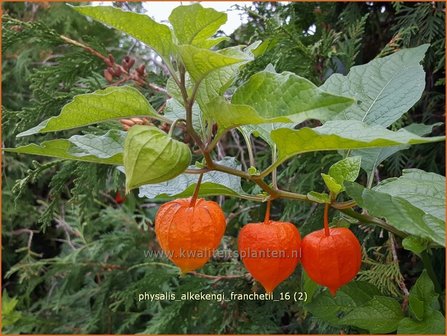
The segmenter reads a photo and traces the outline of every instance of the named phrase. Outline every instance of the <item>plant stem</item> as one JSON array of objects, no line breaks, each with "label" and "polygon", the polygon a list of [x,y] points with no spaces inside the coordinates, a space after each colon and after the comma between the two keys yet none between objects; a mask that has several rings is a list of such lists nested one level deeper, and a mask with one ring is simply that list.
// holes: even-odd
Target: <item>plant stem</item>
[{"label": "plant stem", "polygon": [[259,174],[259,176],[263,178],[267,176],[275,170],[284,160],[280,160],[282,161],[276,161],[272,163],[272,164]]},{"label": "plant stem", "polygon": [[178,124],[176,123],[182,122],[186,122],[186,120],[182,119],[177,119],[171,124],[170,129],[168,134],[171,138],[173,134],[173,130],[174,131],[176,125]]},{"label": "plant stem", "polygon": [[213,139],[206,147],[206,151],[211,152],[215,147],[222,137],[224,135],[225,131],[223,132],[219,132],[219,130]]},{"label": "plant stem", "polygon": [[198,197],[199,193],[199,191],[203,176],[203,174],[202,172],[199,176],[194,192],[193,196],[192,197],[190,202],[189,207],[194,207]]},{"label": "plant stem", "polygon": [[328,217],[328,213],[330,205],[329,203],[325,203],[324,212],[324,226],[325,236],[330,236],[329,225]]},{"label": "plant stem", "polygon": [[252,145],[250,137],[244,132],[241,132],[241,133],[243,136],[246,143],[248,153],[249,157],[249,162],[251,167],[255,167],[255,160],[254,158]]},{"label": "plant stem", "polygon": [[266,212],[265,213],[264,224],[268,224],[270,221],[270,214],[271,206],[271,202],[270,198],[267,202]]},{"label": "plant stem", "polygon": [[360,222],[373,224],[382,228],[402,238],[404,238],[409,235],[395,228],[384,221],[378,218],[369,215],[361,214],[356,212],[350,208],[343,208],[345,209],[340,209],[338,210],[352,217],[358,219]]},{"label": "plant stem", "polygon": [[[278,189],[277,182],[277,170],[275,167],[272,172],[272,185],[274,189]],[[272,162],[276,162],[277,156],[277,149],[276,145],[273,145],[272,152]]]}]

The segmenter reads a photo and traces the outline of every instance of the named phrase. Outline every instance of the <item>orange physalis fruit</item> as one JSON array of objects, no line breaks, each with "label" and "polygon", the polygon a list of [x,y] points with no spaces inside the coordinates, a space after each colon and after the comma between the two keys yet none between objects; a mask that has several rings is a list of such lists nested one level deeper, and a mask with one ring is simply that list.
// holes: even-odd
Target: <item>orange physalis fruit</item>
[{"label": "orange physalis fruit", "polygon": [[183,273],[195,270],[202,267],[212,256],[214,251],[219,245],[225,231],[226,223],[224,214],[220,207],[216,202],[199,199],[195,200],[194,198],[179,199],[163,204],[158,211],[155,218],[155,232],[161,247],[169,259],[180,268]]},{"label": "orange physalis fruit", "polygon": [[311,233],[304,237],[301,245],[302,257],[301,259],[302,265],[308,276],[315,282],[321,285],[328,287],[332,295],[335,295],[338,289],[352,280],[356,275],[360,269],[361,263],[361,247],[359,241],[349,229],[345,228],[329,228],[327,218],[328,204],[325,208],[325,228]]},{"label": "orange physalis fruit", "polygon": [[270,201],[267,206],[267,211],[265,221],[260,223],[250,223],[244,226],[239,233],[238,242],[238,248],[240,257],[246,268],[255,279],[260,282],[265,289],[267,293],[271,293],[278,285],[293,273],[300,259],[300,244],[301,238],[298,230],[292,223],[273,221],[269,219],[270,207]]}]

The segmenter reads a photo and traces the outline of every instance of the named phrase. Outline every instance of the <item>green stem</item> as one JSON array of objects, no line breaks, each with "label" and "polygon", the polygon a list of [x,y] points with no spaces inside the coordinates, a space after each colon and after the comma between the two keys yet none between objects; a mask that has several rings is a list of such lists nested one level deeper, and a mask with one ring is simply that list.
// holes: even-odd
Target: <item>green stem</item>
[{"label": "green stem", "polygon": [[206,151],[211,152],[215,147],[222,137],[226,132],[227,131],[219,132],[219,130],[213,139],[206,147]]},{"label": "green stem", "polygon": [[275,170],[283,161],[284,160],[278,161],[280,160],[273,162],[272,164],[259,174],[259,176],[263,178],[267,176]]},{"label": "green stem", "polygon": [[[277,182],[277,170],[275,167],[272,172],[272,185],[274,189],[278,189]],[[277,146],[275,145],[273,145],[272,152],[272,162],[276,162],[277,156]]]},{"label": "green stem", "polygon": [[348,209],[340,209],[338,210],[354,218],[359,220],[360,222],[373,224],[382,228],[402,238],[404,238],[409,235],[395,228],[384,221],[378,218],[369,215],[361,214],[356,212],[350,208],[346,208]]},{"label": "green stem", "polygon": [[330,236],[329,226],[328,213],[330,205],[329,203],[325,203],[324,212],[324,226],[325,236],[328,237]]},{"label": "green stem", "polygon": [[170,129],[168,134],[171,138],[173,134],[173,132],[174,130],[177,124],[177,123],[181,122],[185,122],[186,124],[186,120],[182,119],[178,119],[174,120],[170,127]]},{"label": "green stem", "polygon": [[248,153],[249,157],[249,162],[251,167],[255,167],[255,162],[252,145],[251,142],[250,136],[248,136],[245,132],[241,132],[242,136],[243,136],[246,143]]}]

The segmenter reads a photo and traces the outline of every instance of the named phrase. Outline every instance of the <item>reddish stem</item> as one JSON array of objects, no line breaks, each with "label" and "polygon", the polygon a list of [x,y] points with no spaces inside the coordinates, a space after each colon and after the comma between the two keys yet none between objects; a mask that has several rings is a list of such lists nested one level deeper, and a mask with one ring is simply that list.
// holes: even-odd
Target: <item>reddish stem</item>
[{"label": "reddish stem", "polygon": [[324,213],[324,225],[325,235],[328,236],[330,235],[328,219],[329,202],[325,204]]},{"label": "reddish stem", "polygon": [[189,207],[194,207],[197,199],[198,197],[201,181],[202,181],[203,174],[202,172],[199,176],[198,181],[197,181],[193,196],[192,197],[190,202]]},{"label": "reddish stem", "polygon": [[270,221],[270,213],[271,205],[271,201],[270,198],[267,202],[267,206],[265,214],[264,223],[264,224],[268,224]]}]

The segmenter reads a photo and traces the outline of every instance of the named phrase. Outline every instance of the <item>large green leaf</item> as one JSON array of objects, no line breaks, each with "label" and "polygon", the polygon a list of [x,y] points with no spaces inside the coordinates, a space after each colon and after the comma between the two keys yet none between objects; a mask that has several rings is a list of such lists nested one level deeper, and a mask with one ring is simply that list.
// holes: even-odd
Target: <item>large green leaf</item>
[{"label": "large green leaf", "polygon": [[345,182],[346,191],[357,203],[361,207],[367,210],[369,214],[386,219],[387,223],[401,231],[410,235],[414,235],[419,237],[436,243],[445,247],[445,222],[433,216],[414,206],[406,200],[400,197],[395,197],[388,194],[365,188],[357,183]]},{"label": "large green leaf", "polygon": [[159,54],[159,55],[167,60],[175,48],[172,37],[172,33],[168,26],[156,22],[147,15],[123,11],[117,8],[109,6],[74,6],[73,9],[80,13],[88,16],[96,20],[130,35],[146,44]]},{"label": "large green leaf", "polygon": [[445,318],[440,311],[434,311],[432,314],[422,321],[416,321],[410,318],[405,318],[400,321],[397,332],[398,334],[402,334],[409,335],[407,334],[422,335],[445,335],[446,330],[445,325]]},{"label": "large green leaf", "polygon": [[122,154],[124,149],[124,143],[126,135],[126,132],[117,130],[109,130],[106,134],[98,136],[93,134],[79,135],[74,135],[68,139],[71,143],[75,145],[71,150],[71,153],[76,156],[80,156],[93,155],[99,158],[109,158],[118,154]]},{"label": "large green leaf", "polygon": [[438,296],[435,292],[433,283],[425,270],[424,270],[421,275],[411,289],[409,297],[409,310],[411,317],[403,319],[399,324],[398,333],[409,334],[445,334],[445,318],[439,310]]},{"label": "large green leaf", "polygon": [[221,68],[239,63],[246,62],[252,59],[245,54],[245,57],[237,57],[226,54],[222,52],[217,52],[188,45],[179,45],[179,51],[185,66],[189,74],[195,83],[200,83],[207,75],[216,70]]},{"label": "large green leaf", "polygon": [[[373,174],[376,168],[385,160],[389,157],[398,152],[407,149],[411,146],[405,145],[395,147],[360,149],[351,151],[350,155],[355,156],[361,156],[362,158],[361,167],[366,171],[368,175]],[[420,136],[426,135],[432,132],[432,128],[440,125],[443,123],[437,123],[432,125],[428,125],[420,124],[413,123],[403,129]]]},{"label": "large green leaf", "polygon": [[369,283],[360,281],[352,281],[338,290],[335,298],[326,291],[314,296],[311,302],[305,305],[306,309],[310,311],[314,316],[332,325],[342,325],[342,318],[370,300],[375,296],[381,295],[377,288]]},{"label": "large green leaf", "polygon": [[122,139],[120,134],[110,130],[107,134],[100,136],[90,134],[82,136],[74,136],[68,139],[59,139],[46,141],[39,145],[35,144],[31,144],[15,148],[5,148],[3,151],[27,154],[53,157],[57,158],[74,160],[90,162],[103,164],[122,165],[123,161],[122,150],[123,152]]},{"label": "large green leaf", "polygon": [[[320,89],[308,80],[290,72],[284,72],[279,74],[268,70],[257,73],[250,77],[249,80],[236,90],[231,101],[236,104],[244,104],[253,107],[263,118],[268,118],[284,116],[290,119],[293,123],[286,127],[293,127],[294,124],[302,122],[308,119],[328,120],[355,102],[352,98],[344,97],[328,93]],[[245,126],[240,128],[248,134],[250,134],[257,131],[264,139],[271,144],[269,133],[274,129],[281,127],[285,127],[285,125],[267,125],[258,126]]]},{"label": "large green leaf", "polygon": [[404,317],[399,302],[392,298],[381,296],[375,296],[363,305],[350,312],[344,317],[343,317],[339,323],[353,326],[367,330],[371,333],[376,334],[383,334],[393,332],[397,329],[399,322]]},{"label": "large green leaf", "polygon": [[[209,102],[216,97],[222,96],[235,80],[239,71],[239,69],[245,62],[239,62],[213,70],[203,79],[197,92],[196,99],[201,108],[204,109]],[[242,49],[240,45],[219,50],[219,54],[244,59],[252,57],[252,55],[248,48]],[[171,79],[168,79],[166,87],[170,96],[181,102],[183,101],[181,92],[175,81]],[[186,87],[189,95],[191,94],[194,84],[187,73],[186,75]]]},{"label": "large green leaf", "polygon": [[[244,62],[240,62],[214,70],[203,80],[197,93],[197,102],[200,106],[202,110],[206,110],[207,104],[215,98],[224,95],[225,91],[229,88],[236,78],[239,72],[240,67],[244,64]],[[246,49],[242,50],[240,46],[221,49],[219,53],[224,55],[242,59],[251,58],[252,56],[251,52]]]},{"label": "large green leaf", "polygon": [[[198,174],[181,174],[173,179],[162,183],[140,186],[139,193],[139,197],[146,197],[150,199],[163,198],[161,199],[172,198],[179,198],[188,197],[193,194],[198,178]],[[204,173],[199,192],[200,197],[209,196],[216,196],[220,195],[233,197],[246,198],[250,199],[250,195],[248,195],[242,190],[240,177],[217,171],[212,171]],[[240,164],[233,158],[228,157],[216,162],[222,165],[236,169],[240,169]],[[197,168],[191,165],[191,169]]]},{"label": "large green leaf", "polygon": [[373,188],[376,191],[388,194],[395,197],[400,197],[406,200],[414,206],[439,219],[445,221],[445,206],[446,202],[445,195],[445,177],[434,173],[425,172],[425,171],[417,169],[405,169],[400,178],[390,178],[383,181],[377,186]]},{"label": "large green leaf", "polygon": [[172,25],[179,44],[187,44],[206,49],[210,48],[226,38],[209,39],[216,33],[216,30],[227,21],[227,14],[225,13],[219,12],[211,8],[204,8],[199,4],[195,4],[191,5],[175,7],[168,19]]},{"label": "large green leaf", "polygon": [[217,123],[220,132],[243,125],[250,124],[257,124],[277,122],[286,122],[291,121],[286,117],[278,117],[266,118],[262,117],[251,107],[247,105],[235,104],[229,103],[222,97],[217,97],[207,105],[205,116],[212,122]]},{"label": "large green leaf", "polygon": [[404,49],[384,58],[375,59],[366,64],[352,67],[348,75],[334,74],[320,87],[324,90],[336,94],[354,97],[359,101],[359,105],[353,105],[337,115],[337,119],[350,119],[361,120],[368,124],[377,124],[387,127],[397,120],[413,106],[420,98],[425,87],[425,73],[420,63],[429,45],[425,44],[416,48]]},{"label": "large green leaf", "polygon": [[410,291],[409,300],[409,310],[411,314],[415,319],[419,320],[423,320],[427,315],[427,317],[435,310],[439,309],[438,296],[435,292],[434,285],[429,276],[426,270],[424,270],[416,282],[413,286]]},{"label": "large green leaf", "polygon": [[232,98],[232,102],[236,104],[243,104],[251,106],[263,117],[268,118],[282,116],[286,116],[294,122],[298,123],[308,119],[313,119],[326,120],[353,104],[354,100],[351,98],[330,94],[318,88],[310,81],[291,72],[284,72],[280,74],[269,71],[262,71],[251,76],[247,82],[237,89]]},{"label": "large green leaf", "polygon": [[340,150],[364,148],[384,147],[400,145],[417,144],[440,141],[444,140],[446,137],[436,137],[426,138],[415,135],[402,129],[396,132],[391,131],[383,127],[376,125],[368,125],[359,121],[351,120],[345,121],[341,120],[327,121],[324,125],[316,128],[303,128],[296,130],[283,128],[272,131],[271,138],[276,144],[279,152],[278,157],[278,161],[274,164],[277,166],[292,156],[303,153],[315,151]]},{"label": "large green leaf", "polygon": [[183,173],[187,168],[191,161],[191,153],[189,147],[183,143],[173,139],[163,131],[153,126],[149,126],[135,125],[128,131],[124,146],[123,160],[126,177],[126,191],[127,191],[145,184],[150,184],[157,183],[169,180]]},{"label": "large green leaf", "polygon": [[75,96],[72,101],[64,106],[58,116],[52,117],[42,122],[38,125],[17,135],[19,137],[26,136],[38,133],[43,133],[64,130],[88,125],[109,120],[138,116],[142,117],[147,116],[159,119],[164,119],[152,107],[147,100],[137,89],[126,86],[120,87],[109,87],[103,90],[99,90],[92,93],[84,94]]}]

